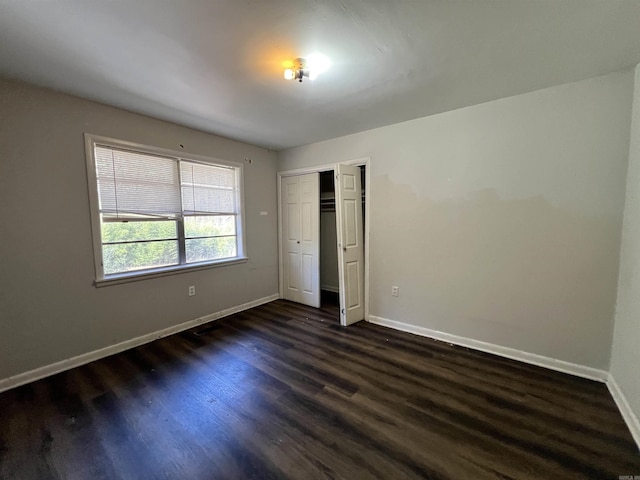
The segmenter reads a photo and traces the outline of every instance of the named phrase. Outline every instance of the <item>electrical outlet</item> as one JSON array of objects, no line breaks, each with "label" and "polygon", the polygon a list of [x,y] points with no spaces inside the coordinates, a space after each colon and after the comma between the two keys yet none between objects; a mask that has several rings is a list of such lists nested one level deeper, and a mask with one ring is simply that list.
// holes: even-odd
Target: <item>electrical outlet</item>
[{"label": "electrical outlet", "polygon": [[399,295],[399,287],[397,286],[392,286],[392,296],[398,297]]},{"label": "electrical outlet", "polygon": [[190,296],[194,296],[196,294],[195,287],[196,286],[189,286],[188,289],[188,295]]}]

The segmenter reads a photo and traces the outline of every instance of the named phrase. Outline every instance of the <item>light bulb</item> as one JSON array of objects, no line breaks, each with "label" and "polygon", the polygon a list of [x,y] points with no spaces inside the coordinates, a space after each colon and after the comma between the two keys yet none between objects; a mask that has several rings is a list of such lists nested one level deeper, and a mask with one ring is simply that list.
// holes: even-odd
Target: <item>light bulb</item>
[{"label": "light bulb", "polygon": [[329,69],[331,62],[328,57],[320,53],[314,53],[307,56],[307,67],[317,75],[322,73]]},{"label": "light bulb", "polygon": [[317,71],[313,70],[310,70],[308,76],[309,79],[311,80],[315,80],[318,76],[318,75]]},{"label": "light bulb", "polygon": [[287,80],[293,80],[295,77],[295,73],[292,68],[288,68],[284,70],[284,78]]}]

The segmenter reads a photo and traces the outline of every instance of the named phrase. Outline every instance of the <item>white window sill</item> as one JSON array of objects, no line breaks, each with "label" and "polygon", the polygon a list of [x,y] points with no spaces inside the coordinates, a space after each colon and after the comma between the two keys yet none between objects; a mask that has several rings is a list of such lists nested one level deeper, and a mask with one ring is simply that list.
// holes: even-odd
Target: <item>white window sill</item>
[{"label": "white window sill", "polygon": [[245,257],[236,257],[231,259],[226,259],[210,262],[185,265],[180,265],[160,268],[151,270],[123,273],[110,275],[102,279],[95,279],[94,286],[98,288],[107,286],[133,282],[154,278],[214,268],[244,263],[249,259]]}]

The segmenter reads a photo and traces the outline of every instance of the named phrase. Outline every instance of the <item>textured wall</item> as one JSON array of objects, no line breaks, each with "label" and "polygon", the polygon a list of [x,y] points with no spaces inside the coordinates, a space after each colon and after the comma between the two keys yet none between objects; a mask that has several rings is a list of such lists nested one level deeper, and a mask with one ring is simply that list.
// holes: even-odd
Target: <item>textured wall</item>
[{"label": "textured wall", "polygon": [[[525,94],[284,151],[279,154],[279,171],[371,156],[371,184],[367,191],[371,196],[370,281],[371,315],[606,370],[609,364],[618,273],[619,248],[629,141],[630,100],[633,88],[632,73],[622,72]],[[391,297],[391,285],[400,286],[400,297]]]},{"label": "textured wall", "polygon": [[[0,79],[0,215],[3,220],[0,237],[0,379],[174,325],[253,300],[277,293],[277,229],[276,154],[263,149],[21,83]],[[83,132],[175,150],[184,144],[184,151],[240,162],[249,157],[254,162],[245,164],[245,207],[248,263],[100,288],[93,287],[94,272]],[[196,285],[197,296],[187,297],[188,285]],[[268,211],[269,216],[259,216],[261,209]]]},{"label": "textured wall", "polygon": [[623,228],[616,318],[611,361],[611,373],[628,401],[637,419],[640,418],[640,331],[640,66],[636,67],[629,158],[629,167],[626,192],[626,199]]}]

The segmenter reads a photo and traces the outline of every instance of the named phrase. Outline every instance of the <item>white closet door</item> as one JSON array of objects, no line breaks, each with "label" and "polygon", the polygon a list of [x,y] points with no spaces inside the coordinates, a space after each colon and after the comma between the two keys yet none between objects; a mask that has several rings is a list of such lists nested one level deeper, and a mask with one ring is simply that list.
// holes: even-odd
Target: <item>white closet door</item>
[{"label": "white closet door", "polygon": [[341,325],[349,325],[364,319],[364,259],[362,193],[360,167],[339,164],[337,169],[336,180],[336,216],[338,235],[338,252],[340,311]]},{"label": "white closet door", "polygon": [[319,263],[319,173],[312,174],[283,177],[281,187],[283,264],[283,274],[284,298],[293,301],[315,307],[320,307]]}]

